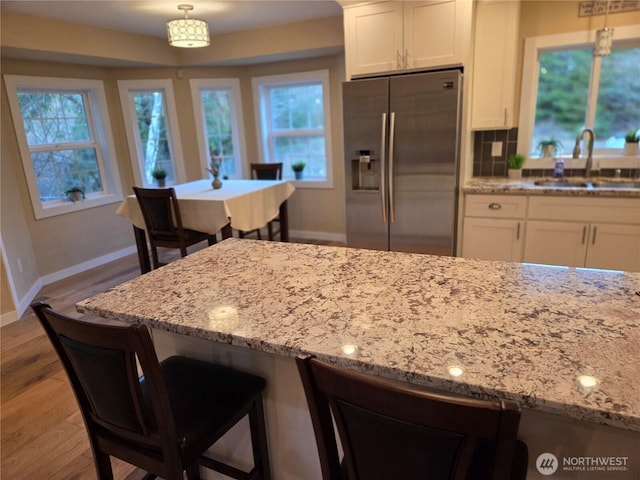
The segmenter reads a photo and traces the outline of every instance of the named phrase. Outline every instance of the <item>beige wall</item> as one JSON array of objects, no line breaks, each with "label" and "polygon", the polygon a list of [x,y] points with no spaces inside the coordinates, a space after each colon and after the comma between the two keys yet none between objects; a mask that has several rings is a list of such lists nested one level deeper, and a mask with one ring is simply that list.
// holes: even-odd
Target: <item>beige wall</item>
[{"label": "beige wall", "polygon": [[0,262],[0,316],[7,313],[15,310],[15,307],[9,286],[8,281],[4,260],[2,259]]}]

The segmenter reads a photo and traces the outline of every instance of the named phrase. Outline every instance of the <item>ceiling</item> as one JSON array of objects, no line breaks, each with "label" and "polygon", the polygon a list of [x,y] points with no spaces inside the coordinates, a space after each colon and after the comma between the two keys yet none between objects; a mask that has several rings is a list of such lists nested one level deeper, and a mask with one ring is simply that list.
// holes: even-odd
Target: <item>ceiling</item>
[{"label": "ceiling", "polygon": [[[177,7],[179,3],[187,3],[180,0],[131,1],[127,0],[81,0],[69,1],[47,0],[1,0],[0,9],[28,15],[64,20],[69,22],[151,36],[166,38],[166,21],[184,16]],[[259,28],[319,18],[338,16],[342,15],[342,8],[333,0],[210,0],[202,1],[190,0],[193,7],[190,16],[208,22],[211,36],[226,33]]]}]

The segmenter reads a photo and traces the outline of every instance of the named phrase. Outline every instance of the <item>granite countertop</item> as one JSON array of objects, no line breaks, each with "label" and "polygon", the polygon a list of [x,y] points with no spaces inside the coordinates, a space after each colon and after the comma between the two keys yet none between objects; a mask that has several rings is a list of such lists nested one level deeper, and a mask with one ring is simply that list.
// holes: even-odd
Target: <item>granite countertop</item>
[{"label": "granite countertop", "polygon": [[546,177],[530,177],[519,180],[513,180],[505,178],[491,177],[474,177],[465,183],[462,190],[466,193],[491,194],[550,195],[597,197],[632,198],[640,198],[640,180],[619,178],[602,177],[592,178],[572,177],[559,180],[588,184],[586,186],[574,187],[561,187],[552,185],[544,186],[538,186],[533,183],[540,180],[553,182],[557,179]]},{"label": "granite countertop", "polygon": [[[311,245],[229,239],[79,303],[78,311],[127,322],[142,322],[154,328],[291,357],[305,351],[350,369],[479,398],[507,398],[531,409],[640,432],[640,382],[636,379],[640,358],[640,274],[556,267]],[[583,387],[577,378],[584,376],[595,385]]]}]

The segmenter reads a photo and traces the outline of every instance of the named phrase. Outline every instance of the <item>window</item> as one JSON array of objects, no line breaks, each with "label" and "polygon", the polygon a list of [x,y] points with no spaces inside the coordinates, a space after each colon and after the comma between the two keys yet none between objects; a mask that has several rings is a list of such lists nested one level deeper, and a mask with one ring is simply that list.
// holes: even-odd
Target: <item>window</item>
[{"label": "window", "polygon": [[332,183],[330,151],[331,129],[330,124],[329,75],[327,70],[296,74],[253,78],[254,98],[257,102],[256,109],[259,128],[259,142],[262,160],[267,163],[283,162],[283,178],[294,179],[294,174],[291,165],[298,162],[305,162],[303,181],[305,186],[331,187]]},{"label": "window", "polygon": [[578,134],[584,126],[593,129],[595,133],[594,154],[602,156],[620,155],[626,131],[640,129],[640,90],[637,79],[640,62],[640,39],[637,35],[637,29],[622,27],[615,29],[612,53],[605,57],[593,57],[594,31],[532,38],[526,40],[520,120],[519,150],[528,151],[530,156],[540,156],[537,146],[540,140],[552,137],[562,142],[562,154],[571,155]]},{"label": "window", "polygon": [[240,89],[240,83],[238,79],[192,79],[191,88],[194,111],[196,115],[196,124],[203,174],[209,166],[211,156],[222,157],[221,174],[223,178],[243,178],[243,172],[248,170],[244,157],[244,127]]},{"label": "window", "polygon": [[[5,81],[23,165],[36,218],[42,218],[118,201],[122,198],[109,123],[106,99],[102,81],[5,75]],[[77,187],[84,192],[84,202],[70,202],[65,192]]]},{"label": "window", "polygon": [[129,149],[132,160],[137,161],[133,170],[136,184],[146,187],[155,185],[156,182],[152,175],[153,169],[163,169],[167,172],[166,181],[168,185],[178,183],[186,179],[181,153],[181,145],[177,127],[177,116],[171,80],[134,80],[132,81],[118,81],[120,96],[129,143]]}]

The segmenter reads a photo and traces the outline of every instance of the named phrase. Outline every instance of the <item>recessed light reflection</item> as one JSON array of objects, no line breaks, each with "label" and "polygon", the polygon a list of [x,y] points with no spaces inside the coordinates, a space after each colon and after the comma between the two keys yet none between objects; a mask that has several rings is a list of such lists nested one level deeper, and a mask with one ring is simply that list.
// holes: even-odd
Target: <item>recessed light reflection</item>
[{"label": "recessed light reflection", "polygon": [[576,378],[577,379],[580,385],[585,388],[592,388],[596,386],[601,382],[598,378],[588,375],[581,375]]},{"label": "recessed light reflection", "polygon": [[342,348],[343,353],[348,354],[346,355],[351,355],[355,353],[357,349],[357,346],[352,344],[345,344],[347,345],[343,345]]},{"label": "recessed light reflection", "polygon": [[462,376],[464,372],[464,370],[461,366],[453,365],[448,367],[448,372],[452,377],[456,378]]},{"label": "recessed light reflection", "polygon": [[228,305],[222,305],[212,308],[208,313],[210,327],[224,329],[229,329],[238,325],[238,312],[235,307]]}]

